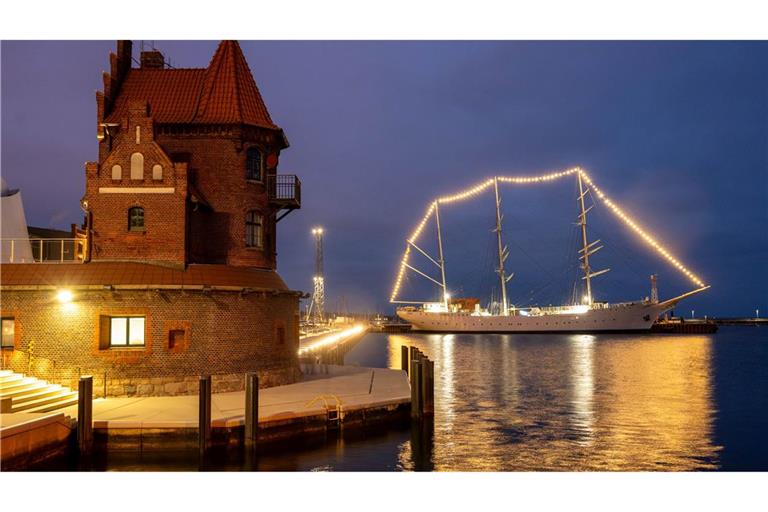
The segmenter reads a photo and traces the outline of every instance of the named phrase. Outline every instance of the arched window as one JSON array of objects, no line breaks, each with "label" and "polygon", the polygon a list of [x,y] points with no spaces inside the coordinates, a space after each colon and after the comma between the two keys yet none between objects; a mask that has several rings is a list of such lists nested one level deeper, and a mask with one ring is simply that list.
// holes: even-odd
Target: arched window
[{"label": "arched window", "polygon": [[144,159],[141,153],[136,152],[131,155],[130,176],[131,180],[144,180]]},{"label": "arched window", "polygon": [[112,180],[121,180],[122,178],[122,169],[120,165],[113,165],[112,170]]},{"label": "arched window", "polygon": [[133,207],[128,210],[128,227],[129,231],[145,231],[144,222],[144,209],[140,207]]},{"label": "arched window", "polygon": [[161,165],[159,164],[155,164],[152,169],[152,176],[153,180],[162,180],[163,178],[163,169]]},{"label": "arched window", "polygon": [[246,214],[246,247],[255,247],[260,248],[263,244],[263,216],[253,209]]},{"label": "arched window", "polygon": [[250,147],[246,153],[246,179],[260,181],[262,180],[262,170],[261,153],[256,147]]}]

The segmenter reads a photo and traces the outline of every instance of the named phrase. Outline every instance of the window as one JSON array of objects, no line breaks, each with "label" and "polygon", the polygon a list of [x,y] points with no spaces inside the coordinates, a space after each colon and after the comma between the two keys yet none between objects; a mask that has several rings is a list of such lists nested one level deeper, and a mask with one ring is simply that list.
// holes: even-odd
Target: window
[{"label": "window", "polygon": [[130,164],[130,176],[131,180],[144,180],[144,159],[142,154],[137,152],[131,155]]},{"label": "window", "polygon": [[248,211],[246,218],[246,247],[262,247],[263,241],[263,216],[256,211]]},{"label": "window", "polygon": [[0,346],[3,348],[14,348],[15,323],[15,318],[2,318],[2,324],[0,336]]},{"label": "window", "polygon": [[110,317],[109,342],[109,347],[122,347],[145,346],[145,317]]},{"label": "window", "polygon": [[144,231],[144,209],[140,207],[133,207],[129,209],[128,220],[128,227],[129,231]]},{"label": "window", "polygon": [[121,180],[122,178],[122,169],[120,165],[114,165],[112,168],[112,180]]},{"label": "window", "polygon": [[256,148],[252,147],[247,150],[246,157],[246,179],[260,181],[262,180],[262,173],[261,152]]},{"label": "window", "polygon": [[163,178],[163,169],[161,165],[157,164],[153,166],[152,171],[152,176],[153,180],[162,180]]}]

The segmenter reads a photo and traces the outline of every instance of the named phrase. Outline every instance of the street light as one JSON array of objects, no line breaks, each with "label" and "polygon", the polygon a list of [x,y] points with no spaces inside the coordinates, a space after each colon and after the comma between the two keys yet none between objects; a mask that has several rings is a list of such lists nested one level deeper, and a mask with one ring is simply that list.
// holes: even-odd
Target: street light
[{"label": "street light", "polygon": [[73,299],[73,295],[71,291],[64,289],[60,290],[59,290],[56,296],[57,299],[60,303],[65,304],[71,303]]}]

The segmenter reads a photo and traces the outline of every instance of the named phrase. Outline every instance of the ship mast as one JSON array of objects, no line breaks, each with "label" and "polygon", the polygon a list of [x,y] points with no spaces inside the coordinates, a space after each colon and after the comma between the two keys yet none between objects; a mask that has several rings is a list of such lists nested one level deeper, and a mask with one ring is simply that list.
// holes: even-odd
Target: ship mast
[{"label": "ship mast", "polygon": [[594,206],[585,209],[585,203],[584,198],[588,191],[583,185],[582,176],[581,172],[577,172],[579,191],[579,196],[578,201],[580,206],[579,225],[581,226],[582,238],[582,248],[578,252],[583,254],[578,258],[582,260],[582,268],[584,272],[584,276],[582,279],[586,281],[586,294],[583,300],[591,307],[593,303],[593,298],[591,286],[591,278],[608,272],[611,269],[605,269],[592,273],[589,261],[589,256],[595,253],[603,247],[601,246],[596,246],[600,241],[599,239],[589,244],[587,234],[587,224],[586,215]]},{"label": "ship mast", "polygon": [[440,224],[438,201],[435,201],[435,215],[437,232],[439,251],[439,264],[441,272],[443,296],[443,301],[446,311],[448,311],[448,298],[445,273],[445,266],[442,242]]},{"label": "ship mast", "polygon": [[496,269],[500,279],[502,299],[502,316],[509,316],[506,283],[512,278],[512,274],[507,278],[505,271],[505,261],[508,256],[508,248],[502,244],[502,217],[500,209],[501,202],[498,187],[498,178],[494,177],[494,183],[496,214],[496,224],[495,231],[497,235],[499,267]]}]

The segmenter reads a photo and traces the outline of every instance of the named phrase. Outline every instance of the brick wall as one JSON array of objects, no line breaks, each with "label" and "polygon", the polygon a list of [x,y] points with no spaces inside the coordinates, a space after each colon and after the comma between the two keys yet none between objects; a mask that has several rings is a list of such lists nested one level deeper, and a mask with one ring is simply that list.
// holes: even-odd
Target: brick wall
[{"label": "brick wall", "polygon": [[[185,163],[174,164],[154,139],[152,120],[146,113],[147,106],[145,102],[136,102],[124,123],[118,136],[114,138],[112,150],[102,162],[86,164],[86,192],[84,198],[91,213],[91,231],[92,235],[91,260],[101,260],[139,259],[145,261],[169,262],[184,266],[186,247],[187,168]],[[133,207],[143,207],[145,227],[143,231],[129,231],[129,209]],[[131,159],[136,153],[143,156],[143,178],[138,180],[131,176]],[[153,179],[153,169],[157,164],[162,170],[162,179]],[[121,177],[117,180],[113,173],[114,166],[119,166]],[[156,193],[162,190],[172,190],[172,193]],[[130,192],[139,189],[144,193]]]},{"label": "brick wall", "polygon": [[[157,143],[170,155],[185,155],[187,162],[191,181],[209,204],[213,212],[201,207],[190,215],[190,263],[221,263],[239,266],[251,266],[275,269],[276,226],[274,212],[269,205],[266,187],[266,169],[262,168],[263,182],[258,182],[246,180],[246,154],[248,147],[256,146],[265,157],[268,152],[276,152],[272,142],[264,139],[269,135],[248,132],[232,127],[222,127],[214,133],[202,127],[191,127],[186,134],[170,133],[163,131],[157,135]],[[245,215],[251,210],[258,210],[264,216],[264,246],[260,248],[246,247]]]},{"label": "brick wall", "polygon": [[[204,374],[215,375],[216,391],[242,389],[244,372],[259,371],[265,386],[295,382],[300,376],[298,368],[298,300],[295,295],[227,292],[217,291],[210,292],[170,290],[154,291],[125,290],[111,291],[101,290],[75,291],[75,301],[67,305],[56,302],[53,291],[25,291],[3,290],[2,317],[14,316],[19,337],[15,351],[4,351],[4,363],[19,371],[70,386],[79,374],[94,374],[98,390],[102,389],[105,371],[110,396],[141,394],[153,395],[197,393],[196,378]],[[144,348],[101,348],[100,316],[123,315],[146,315]],[[176,346],[169,347],[169,332],[178,329],[186,330],[183,337],[176,337]],[[285,327],[285,342],[279,343],[276,334],[279,327]],[[32,364],[27,358],[32,353]]]},{"label": "brick wall", "polygon": [[[274,269],[276,265],[276,233],[275,210],[270,206],[266,186],[267,173],[275,174],[276,168],[266,169],[267,154],[278,155],[276,136],[268,131],[244,130],[232,126],[168,128],[157,133],[150,116],[146,114],[147,103],[138,102],[111,138],[107,138],[101,145],[111,144],[112,148],[99,163],[86,164],[86,190],[85,199],[92,214],[92,260],[139,259],[180,264],[191,263],[213,263]],[[246,247],[246,214],[253,209],[263,216],[263,247]],[[263,155],[262,182],[246,180],[246,152],[249,147],[257,147]],[[128,210],[136,205],[145,210],[145,231],[139,232],[128,230]],[[131,179],[131,155],[141,153],[144,159],[144,179]],[[136,187],[173,188],[173,193],[130,193]],[[163,168],[163,180],[154,180],[152,174],[154,164]],[[201,196],[196,204],[187,200],[190,186]],[[113,179],[112,170],[117,164],[122,169],[122,179]],[[126,193],[102,193],[105,188],[122,190]],[[136,128],[140,134],[137,142]]]}]

